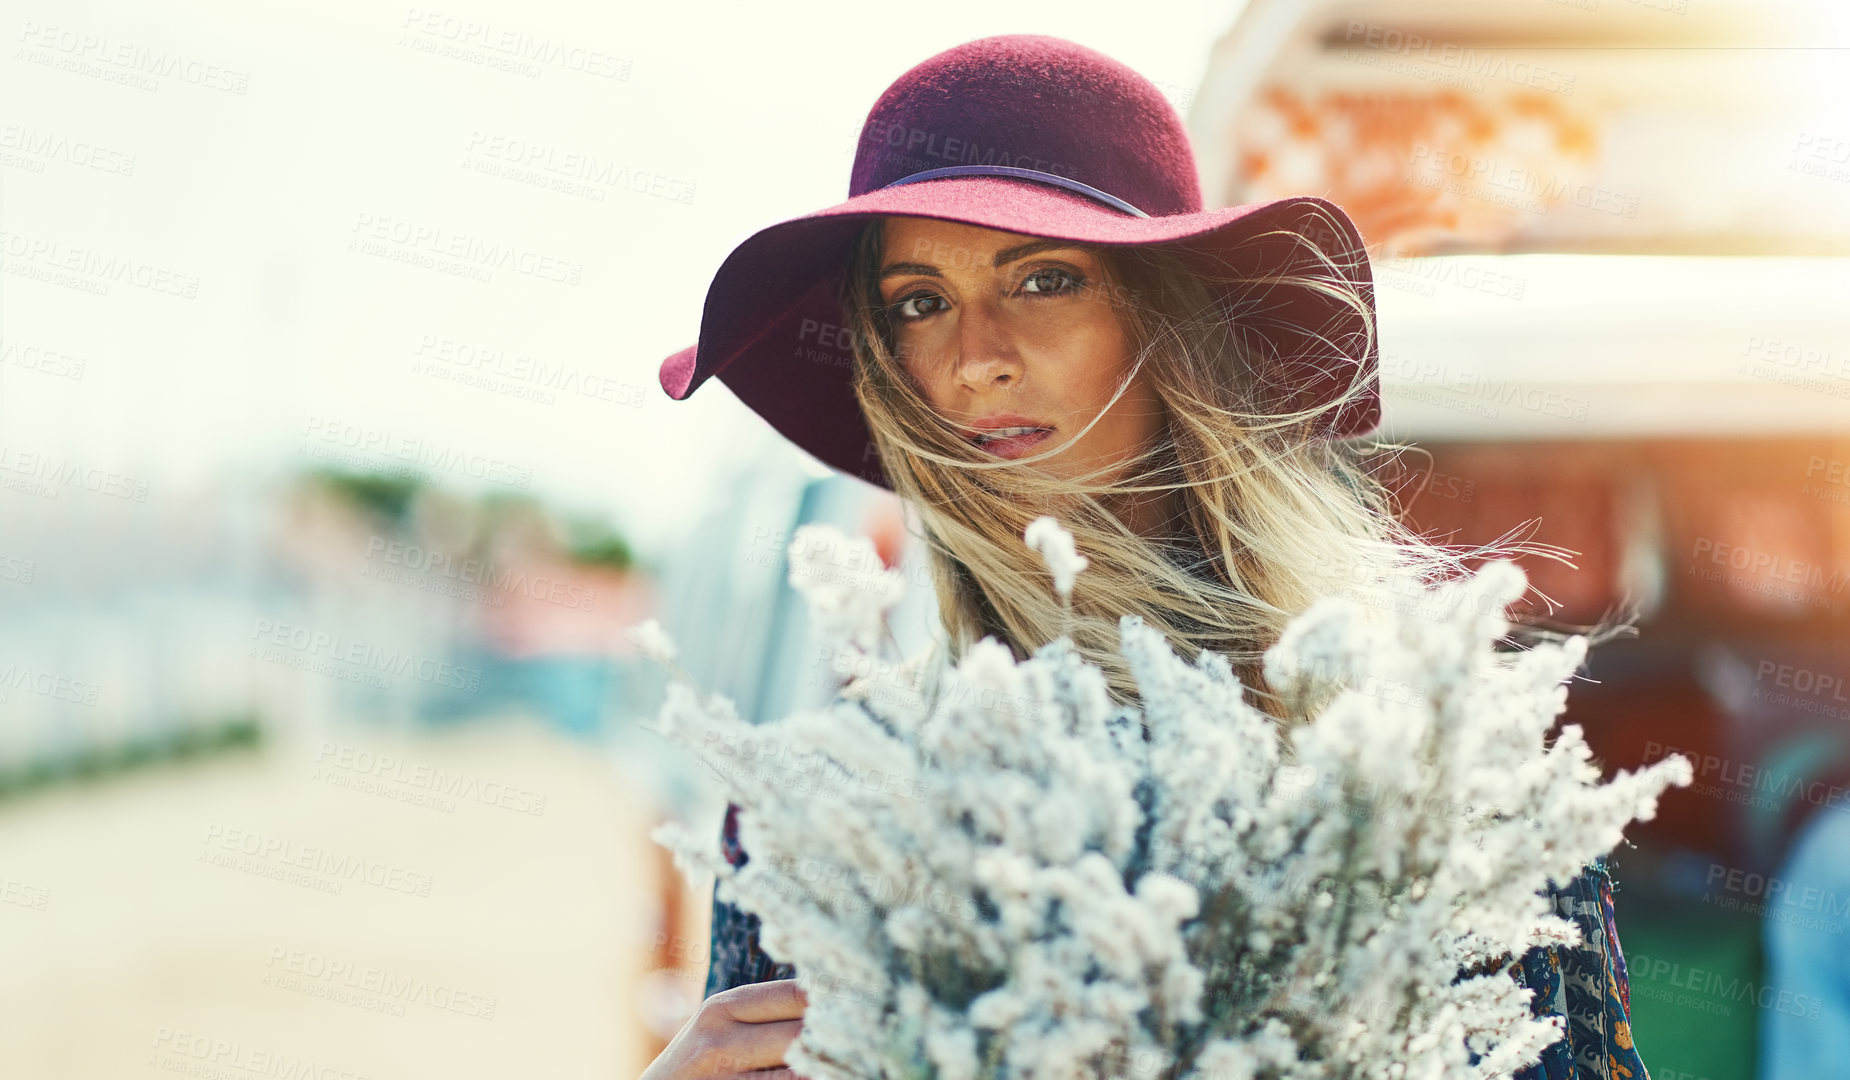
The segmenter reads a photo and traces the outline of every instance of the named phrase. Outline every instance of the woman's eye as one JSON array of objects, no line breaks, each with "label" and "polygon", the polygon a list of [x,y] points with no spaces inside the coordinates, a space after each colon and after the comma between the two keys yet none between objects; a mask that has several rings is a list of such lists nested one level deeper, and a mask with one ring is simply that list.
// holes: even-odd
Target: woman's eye
[{"label": "woman's eye", "polygon": [[943,310],[944,298],[934,294],[921,292],[906,297],[892,304],[892,310],[901,320],[914,320]]},{"label": "woman's eye", "polygon": [[1030,295],[1047,295],[1073,291],[1083,284],[1083,279],[1071,272],[1060,268],[1051,267],[1035,270],[1024,279],[1022,290]]}]

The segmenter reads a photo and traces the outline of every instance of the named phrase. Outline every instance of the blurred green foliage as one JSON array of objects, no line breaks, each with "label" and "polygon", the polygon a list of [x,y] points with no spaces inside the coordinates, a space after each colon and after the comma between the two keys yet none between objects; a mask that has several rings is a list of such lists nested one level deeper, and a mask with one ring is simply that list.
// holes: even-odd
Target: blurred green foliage
[{"label": "blurred green foliage", "polygon": [[309,471],[306,479],[327,489],[356,506],[401,526],[406,521],[413,501],[426,486],[424,477],[408,473],[357,473],[333,467],[321,467]]},{"label": "blurred green foliage", "polygon": [[410,528],[414,511],[420,499],[446,499],[479,523],[474,548],[483,549],[492,534],[521,522],[540,523],[568,560],[579,565],[623,571],[640,570],[633,546],[607,518],[585,514],[561,514],[530,494],[492,491],[471,497],[443,490],[416,473],[353,472],[337,467],[319,467],[303,473],[304,480],[325,489],[353,507],[388,522],[395,530]]},{"label": "blurred green foliage", "polygon": [[635,562],[634,554],[628,542],[607,523],[600,519],[578,518],[568,524],[568,551],[573,562],[583,565],[604,567],[620,571],[630,570]]},{"label": "blurred green foliage", "polygon": [[179,762],[227,752],[254,749],[264,741],[262,726],[255,716],[239,715],[203,723],[191,723],[163,732],[111,745],[91,746],[63,755],[38,758],[10,768],[0,768],[0,802],[21,798],[42,790],[66,784],[100,781],[154,765]]}]

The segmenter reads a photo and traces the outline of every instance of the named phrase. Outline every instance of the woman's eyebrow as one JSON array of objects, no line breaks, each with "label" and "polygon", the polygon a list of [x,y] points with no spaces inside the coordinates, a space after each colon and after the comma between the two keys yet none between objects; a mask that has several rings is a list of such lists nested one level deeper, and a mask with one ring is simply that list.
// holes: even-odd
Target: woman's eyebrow
[{"label": "woman's eyebrow", "polygon": [[1046,250],[1057,249],[1065,249],[1082,250],[1068,241],[1049,239],[1040,239],[1004,249],[994,256],[994,266],[1001,267],[1006,264]]},{"label": "woman's eyebrow", "polygon": [[[1032,241],[1001,250],[994,255],[993,265],[999,268],[1009,263],[1046,250],[1061,249],[1084,250],[1069,242],[1050,238]],[[924,263],[892,263],[881,269],[880,280],[906,273],[932,277],[941,277],[938,268]]]},{"label": "woman's eyebrow", "polygon": [[886,266],[880,271],[880,280],[904,274],[915,274],[932,277],[941,277],[937,268],[928,264],[916,263],[894,263]]}]

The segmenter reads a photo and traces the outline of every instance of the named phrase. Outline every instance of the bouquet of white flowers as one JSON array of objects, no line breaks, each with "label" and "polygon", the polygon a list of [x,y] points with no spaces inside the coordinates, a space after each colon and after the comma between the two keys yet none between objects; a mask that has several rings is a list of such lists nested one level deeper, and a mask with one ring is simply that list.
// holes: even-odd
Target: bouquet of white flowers
[{"label": "bouquet of white flowers", "polygon": [[[1139,707],[1114,704],[1102,674],[1061,637],[1018,664],[1004,644],[985,638],[952,667],[881,661],[875,644],[901,579],[831,528],[808,526],[792,542],[792,581],[805,595],[839,671],[856,676],[829,707],[754,726],[677,678],[655,724],[723,776],[750,860],[734,869],[712,839],[666,824],[654,834],[682,864],[717,874],[720,896],[761,917],[765,951],[793,965],[810,1002],[787,1064],[812,1080],[1470,1077],[1509,1076],[1561,1036],[1558,1021],[1532,1019],[1525,991],[1495,962],[1579,934],[1540,895],[1616,845],[1629,821],[1652,817],[1659,793],[1690,778],[1682,757],[1602,783],[1577,725],[1549,737],[1585,640],[1500,653],[1507,606],[1526,588],[1522,572],[1507,561],[1386,606],[1326,598],[1298,617],[1265,656],[1266,680],[1313,719],[1286,726],[1254,705],[1225,659],[1205,650],[1190,664],[1135,615],[1120,619],[1121,648],[1137,679]],[[1084,565],[1066,532],[1044,517],[1024,537],[1046,558],[1063,597]],[[635,638],[672,669],[673,645],[651,620]]]}]

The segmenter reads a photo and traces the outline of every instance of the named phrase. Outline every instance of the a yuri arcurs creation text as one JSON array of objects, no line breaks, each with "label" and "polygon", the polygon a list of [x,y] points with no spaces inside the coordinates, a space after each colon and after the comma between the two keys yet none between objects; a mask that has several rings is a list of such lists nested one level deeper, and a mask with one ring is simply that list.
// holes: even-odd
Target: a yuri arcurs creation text
[{"label": "a yuri arcurs creation text", "polygon": [[[986,638],[952,667],[877,661],[885,618],[902,584],[861,541],[812,525],[794,537],[791,572],[838,667],[859,674],[829,706],[755,726],[677,677],[655,723],[722,776],[750,860],[738,869],[721,858],[716,837],[665,824],[654,834],[682,864],[718,875],[720,896],[761,917],[764,950],[795,967],[810,1002],[786,1062],[811,1080],[1502,1077],[1529,1063],[1561,1035],[1558,1019],[1537,1020],[1505,965],[1535,945],[1579,939],[1541,895],[1617,845],[1630,821],[1652,817],[1661,791],[1691,775],[1681,756],[1603,783],[1576,724],[1552,731],[1586,646],[1580,637],[1518,651],[1497,648],[1526,580],[1514,564],[1492,561],[1473,576],[1379,605],[1323,599],[1295,620],[1265,658],[1274,699],[1300,702],[1311,719],[1286,725],[1266,713],[1216,653],[1185,661],[1135,615],[1120,619],[1121,647],[1137,679],[1140,706],[1114,704],[1103,675],[1060,637],[1019,664],[1003,644]],[[1063,597],[1086,564],[1053,519],[1039,519],[1023,539],[1044,556]],[[634,638],[672,669],[673,644],[652,620]]]}]

